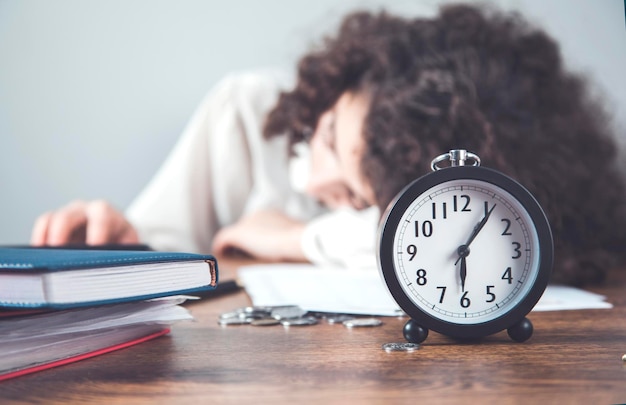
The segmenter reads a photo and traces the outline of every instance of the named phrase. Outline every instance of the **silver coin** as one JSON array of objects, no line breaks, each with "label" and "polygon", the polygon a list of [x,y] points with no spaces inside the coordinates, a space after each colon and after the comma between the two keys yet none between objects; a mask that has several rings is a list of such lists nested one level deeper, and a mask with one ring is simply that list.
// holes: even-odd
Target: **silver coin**
[{"label": "silver coin", "polygon": [[303,318],[298,318],[284,319],[279,322],[284,326],[288,327],[289,326],[305,326],[314,325],[318,323],[317,319],[313,317],[301,317]]},{"label": "silver coin", "polygon": [[355,317],[349,315],[337,314],[335,315],[330,315],[325,317],[326,321],[330,324],[337,324],[356,319]]},{"label": "silver coin", "polygon": [[251,319],[249,320],[256,319],[265,318],[269,316],[266,314],[252,313],[248,313],[240,312],[234,311],[236,312],[232,312],[222,313],[219,317],[220,320],[225,319]]},{"label": "silver coin", "polygon": [[257,319],[270,317],[272,311],[266,307],[243,307],[245,308],[240,308],[235,311],[242,313],[241,314],[245,317],[249,317]]},{"label": "silver coin", "polygon": [[387,352],[412,352],[418,349],[420,344],[404,342],[406,343],[386,343],[382,345],[382,349],[386,351]]},{"label": "silver coin", "polygon": [[293,318],[299,318],[306,314],[306,311],[301,308],[297,306],[286,306],[282,307],[276,307],[272,309],[271,314],[272,317],[279,320]]},{"label": "silver coin", "polygon": [[347,320],[343,322],[343,325],[349,328],[358,327],[371,327],[378,326],[382,325],[382,321],[376,318],[359,318],[357,319]]},{"label": "silver coin", "polygon": [[269,315],[270,315],[273,309],[273,307],[265,306],[254,306],[252,307],[246,307],[239,309],[242,311],[246,313],[251,313],[258,314],[263,313]]},{"label": "silver coin", "polygon": [[249,318],[242,318],[236,317],[238,318],[230,318],[220,319],[218,320],[218,324],[223,326],[232,325],[237,325],[250,324],[253,320]]},{"label": "silver coin", "polygon": [[241,307],[229,312],[223,313],[219,316],[219,319],[224,319],[239,318],[244,319],[248,318],[255,319],[268,318],[271,314],[271,310],[266,307]]},{"label": "silver coin", "polygon": [[271,326],[276,325],[280,323],[281,322],[274,318],[264,318],[260,319],[255,319],[251,321],[251,325],[256,326]]}]

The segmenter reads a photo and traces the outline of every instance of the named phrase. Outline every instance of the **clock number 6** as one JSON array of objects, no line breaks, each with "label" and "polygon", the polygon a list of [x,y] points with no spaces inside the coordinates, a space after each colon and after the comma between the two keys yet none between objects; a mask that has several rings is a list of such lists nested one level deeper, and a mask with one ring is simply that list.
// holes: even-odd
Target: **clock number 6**
[{"label": "clock number 6", "polygon": [[461,297],[460,302],[461,307],[466,308],[467,308],[471,305],[471,301],[470,300],[467,296],[468,295],[468,291],[465,291]]}]

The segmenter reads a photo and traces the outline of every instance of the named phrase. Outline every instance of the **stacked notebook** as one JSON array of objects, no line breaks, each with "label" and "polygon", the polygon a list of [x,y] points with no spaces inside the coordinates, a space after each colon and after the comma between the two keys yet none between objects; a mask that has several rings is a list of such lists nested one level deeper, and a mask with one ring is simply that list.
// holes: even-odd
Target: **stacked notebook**
[{"label": "stacked notebook", "polygon": [[145,251],[26,248],[0,248],[0,381],[25,374],[69,363],[137,344],[169,333],[171,323],[192,318],[188,311],[180,306],[186,295],[201,294],[217,286],[217,262],[213,256],[180,253]]}]

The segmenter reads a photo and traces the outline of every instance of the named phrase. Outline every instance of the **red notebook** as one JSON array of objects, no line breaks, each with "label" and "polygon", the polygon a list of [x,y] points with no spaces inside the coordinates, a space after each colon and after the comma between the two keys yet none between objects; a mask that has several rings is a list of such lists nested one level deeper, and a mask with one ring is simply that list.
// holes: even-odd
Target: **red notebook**
[{"label": "red notebook", "polygon": [[26,374],[74,362],[131,346],[167,334],[172,323],[193,318],[187,309],[179,305],[186,297],[175,296],[162,299],[82,308],[60,311],[52,311],[36,314],[0,318],[0,381]]},{"label": "red notebook", "polygon": [[144,336],[138,337],[128,341],[112,344],[111,346],[99,348],[94,350],[72,355],[68,357],[51,360],[46,360],[42,363],[28,365],[26,368],[14,369],[13,370],[0,375],[0,381],[1,381],[44,370],[72,363],[118,350],[126,348],[164,335],[170,332],[170,328],[165,328]]}]

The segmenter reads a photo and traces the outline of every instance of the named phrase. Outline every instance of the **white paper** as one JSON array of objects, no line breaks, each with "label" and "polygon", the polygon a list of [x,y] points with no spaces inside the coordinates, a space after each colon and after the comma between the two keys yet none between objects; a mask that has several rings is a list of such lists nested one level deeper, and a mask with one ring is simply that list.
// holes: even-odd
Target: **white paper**
[{"label": "white paper", "polygon": [[350,270],[331,268],[322,268],[306,264],[272,264],[268,265],[254,265],[241,267],[238,272],[239,280],[244,286],[254,305],[264,306],[279,305],[297,305],[308,311],[356,314],[387,315],[391,316],[403,314],[382,283],[379,275],[376,271]]},{"label": "white paper", "polygon": [[[261,264],[241,267],[238,272],[239,280],[244,286],[254,305],[261,306],[288,305],[297,305],[308,311],[386,316],[396,316],[403,313],[390,295],[377,270],[350,270],[315,266],[307,264]],[[571,287],[561,286],[549,286],[533,311],[549,311],[596,308],[612,308],[611,304],[605,301],[603,296]]]},{"label": "white paper", "polygon": [[605,301],[605,296],[598,294],[567,286],[555,285],[549,285],[533,310],[534,311],[553,311],[583,309],[606,309],[614,307],[611,303]]}]

